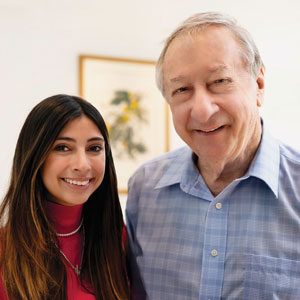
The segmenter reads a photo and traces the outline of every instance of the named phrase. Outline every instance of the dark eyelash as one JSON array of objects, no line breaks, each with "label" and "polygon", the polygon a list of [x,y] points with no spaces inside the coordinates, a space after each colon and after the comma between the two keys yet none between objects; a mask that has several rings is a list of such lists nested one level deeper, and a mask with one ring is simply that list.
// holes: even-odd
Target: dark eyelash
[{"label": "dark eyelash", "polygon": [[229,83],[233,81],[229,78],[222,78],[217,80],[216,79],[215,83]]},{"label": "dark eyelash", "polygon": [[94,145],[96,146],[92,146],[89,148],[91,151],[95,151],[95,148],[97,148],[96,152],[98,152],[102,150],[103,150],[104,147],[103,147],[99,145]]},{"label": "dark eyelash", "polygon": [[175,91],[179,93],[186,91],[188,89],[186,88],[180,88]]},{"label": "dark eyelash", "polygon": [[57,145],[57,147],[56,145],[54,149],[57,151],[64,151],[68,150],[68,147],[65,145]]}]

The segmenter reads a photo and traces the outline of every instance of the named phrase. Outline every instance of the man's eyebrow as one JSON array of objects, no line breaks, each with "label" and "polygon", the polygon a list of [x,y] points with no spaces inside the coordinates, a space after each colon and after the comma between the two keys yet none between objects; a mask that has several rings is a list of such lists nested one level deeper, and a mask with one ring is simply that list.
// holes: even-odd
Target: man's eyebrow
[{"label": "man's eyebrow", "polygon": [[[62,140],[67,141],[76,142],[76,140],[72,138],[68,137],[61,136],[63,137],[59,137],[55,140],[60,141]],[[104,138],[102,137],[93,137],[89,139],[88,138],[88,142],[95,141],[104,141]]]},{"label": "man's eyebrow", "polygon": [[185,77],[183,76],[180,76],[176,77],[172,78],[171,77],[170,82],[174,83],[179,82],[181,82],[185,80]]},{"label": "man's eyebrow", "polygon": [[[208,70],[208,73],[212,74],[215,73],[221,72],[225,70],[228,70],[228,67],[225,65],[219,65],[216,67],[214,67]],[[178,77],[171,78],[170,81],[172,83],[182,82],[186,80],[186,77],[182,76],[176,76]]]},{"label": "man's eyebrow", "polygon": [[228,70],[228,67],[225,65],[219,65],[219,66],[212,68],[208,71],[211,73],[215,73],[220,72],[226,70]]}]

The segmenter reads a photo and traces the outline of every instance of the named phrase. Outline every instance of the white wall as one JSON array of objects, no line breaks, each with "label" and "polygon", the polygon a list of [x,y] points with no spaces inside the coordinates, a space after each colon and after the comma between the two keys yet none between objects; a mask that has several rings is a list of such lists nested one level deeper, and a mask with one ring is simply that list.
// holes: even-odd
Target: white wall
[{"label": "white wall", "polygon": [[[299,70],[300,66],[300,2],[296,0],[277,1],[269,0],[251,0],[247,1],[233,0],[224,1],[210,0],[203,1],[183,0],[164,1],[160,0],[112,0],[108,1],[78,0],[0,0],[0,71],[1,99],[0,135],[1,139],[0,156],[0,200],[7,186],[15,144],[21,126],[27,114],[35,104],[46,97],[58,93],[78,94],[78,54],[87,54],[156,60],[161,49],[163,40],[177,24],[190,15],[199,11],[215,10],[228,13],[236,17],[240,23],[251,32],[258,45],[267,68],[266,75],[267,82],[265,103],[261,113],[275,135],[300,148],[300,137],[298,132],[300,128],[299,108],[300,98],[299,92],[300,82]],[[173,131],[171,137],[171,147],[174,148],[182,144]]]}]

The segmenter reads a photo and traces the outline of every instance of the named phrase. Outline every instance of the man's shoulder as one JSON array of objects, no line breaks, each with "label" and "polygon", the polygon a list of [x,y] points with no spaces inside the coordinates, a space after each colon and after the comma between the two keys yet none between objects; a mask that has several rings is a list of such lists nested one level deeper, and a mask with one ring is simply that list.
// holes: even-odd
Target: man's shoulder
[{"label": "man's shoulder", "polygon": [[279,144],[281,161],[285,161],[291,165],[293,165],[296,167],[300,167],[300,149],[298,149],[290,145],[280,142]]},{"label": "man's shoulder", "polygon": [[164,174],[168,173],[172,173],[180,170],[183,166],[187,156],[191,153],[191,149],[187,146],[185,146],[175,150],[165,153],[150,160],[141,165],[134,173],[131,178],[136,178],[151,179],[152,182],[159,180]]},{"label": "man's shoulder", "polygon": [[148,161],[141,165],[142,166],[138,169],[147,169],[155,167],[162,167],[165,165],[169,165],[174,163],[174,161],[176,161],[180,160],[185,153],[191,152],[190,148],[188,146],[184,146],[175,150],[170,151],[156,157]]}]

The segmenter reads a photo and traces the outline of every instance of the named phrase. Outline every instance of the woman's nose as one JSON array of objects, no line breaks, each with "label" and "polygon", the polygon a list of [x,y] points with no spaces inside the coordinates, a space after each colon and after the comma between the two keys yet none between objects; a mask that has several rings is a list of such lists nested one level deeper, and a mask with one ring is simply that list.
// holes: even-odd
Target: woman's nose
[{"label": "woman's nose", "polygon": [[86,171],[90,169],[90,163],[87,155],[85,151],[76,151],[78,152],[74,155],[72,165],[73,170],[78,171]]}]

